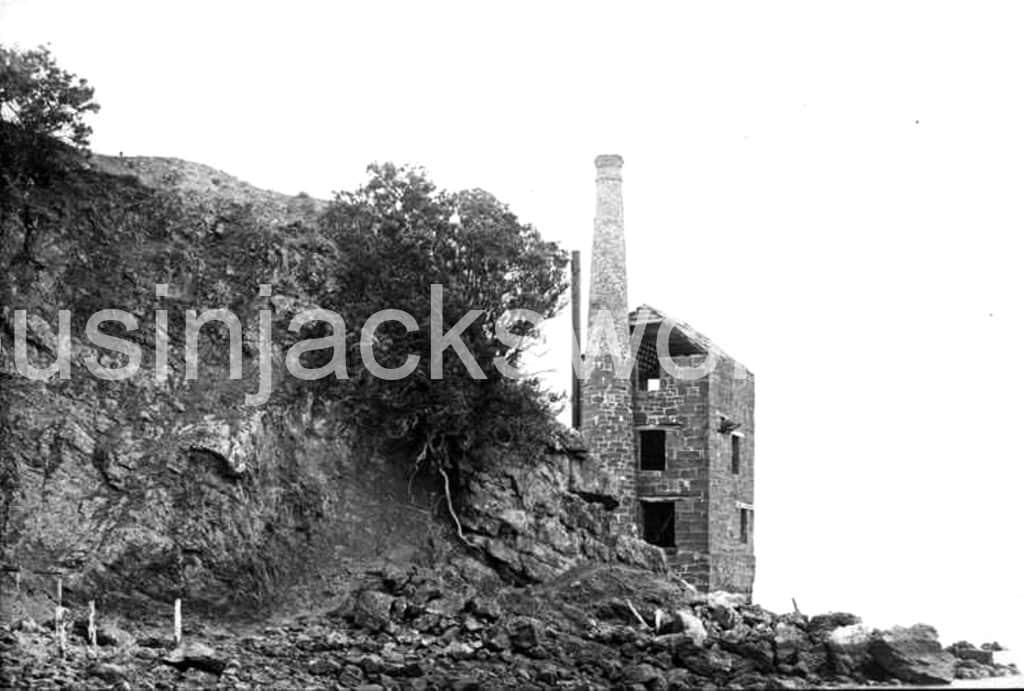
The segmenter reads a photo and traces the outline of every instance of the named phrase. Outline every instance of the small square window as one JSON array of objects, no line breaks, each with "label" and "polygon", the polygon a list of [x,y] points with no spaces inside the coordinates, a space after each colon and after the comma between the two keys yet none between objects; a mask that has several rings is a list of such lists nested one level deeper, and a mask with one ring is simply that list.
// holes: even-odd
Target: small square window
[{"label": "small square window", "polygon": [[640,430],[639,437],[640,470],[664,471],[666,467],[666,432],[662,430]]}]

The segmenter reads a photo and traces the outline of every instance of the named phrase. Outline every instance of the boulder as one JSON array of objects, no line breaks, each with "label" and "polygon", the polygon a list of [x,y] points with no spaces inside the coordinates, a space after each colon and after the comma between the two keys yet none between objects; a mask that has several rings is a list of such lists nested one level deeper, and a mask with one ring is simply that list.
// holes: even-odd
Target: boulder
[{"label": "boulder", "polygon": [[718,606],[731,608],[735,609],[748,603],[749,597],[743,594],[723,591],[716,591],[706,595],[706,600],[708,605],[713,608]]},{"label": "boulder", "polygon": [[623,669],[622,683],[627,686],[637,684],[641,685],[647,688],[654,688],[661,689],[667,686],[664,676],[660,671],[651,665],[646,663],[630,665]]},{"label": "boulder", "polygon": [[805,650],[810,646],[810,641],[805,631],[792,623],[782,621],[775,626],[774,639],[777,662],[781,664],[791,664],[795,663],[798,652]]},{"label": "boulder", "polygon": [[[720,642],[721,647],[737,656],[740,660],[734,660],[733,665],[734,670],[742,670],[766,672],[774,671],[774,652],[770,638],[749,634],[742,637],[727,636],[722,638]],[[727,633],[731,634],[740,629],[735,629]]]},{"label": "boulder", "polygon": [[741,617],[733,607],[722,604],[717,604],[711,607],[711,618],[722,630],[729,630],[736,626],[742,621]]},{"label": "boulder", "polygon": [[[128,646],[133,642],[133,638],[130,634],[115,626],[108,624],[96,626],[96,643],[100,646]],[[83,618],[75,620],[71,628],[72,633],[88,641],[88,620]]]},{"label": "boulder", "polygon": [[991,665],[994,661],[994,650],[990,649],[980,649],[965,641],[959,641],[945,649],[949,652],[961,660],[971,660],[986,665]]},{"label": "boulder", "polygon": [[721,679],[733,673],[733,657],[725,652],[714,649],[697,648],[690,650],[687,654],[676,657],[675,663],[685,668],[700,676],[715,679]]},{"label": "boulder", "polygon": [[510,621],[506,628],[509,641],[513,649],[524,652],[531,651],[540,645],[543,632],[543,627],[539,621],[530,617],[518,617]]},{"label": "boulder", "polygon": [[871,661],[871,655],[869,651],[873,630],[863,624],[852,624],[834,629],[827,635],[826,644],[829,651],[834,671],[838,674],[855,678],[863,678],[866,673],[866,669]]},{"label": "boulder", "polygon": [[989,668],[978,662],[971,660],[958,660],[955,670],[955,675],[956,679],[983,679],[991,676]]},{"label": "boulder", "polygon": [[195,669],[217,675],[221,675],[228,663],[210,647],[201,643],[190,643],[178,647],[168,653],[161,661],[166,664],[174,667],[183,672],[190,669]]},{"label": "boulder", "polygon": [[694,643],[691,637],[684,633],[670,633],[656,636],[652,642],[652,648],[656,651],[666,651],[674,655],[678,653],[679,656],[685,656],[687,652],[699,648]]},{"label": "boulder", "polygon": [[351,619],[356,626],[375,632],[384,629],[390,621],[391,607],[395,598],[382,592],[371,590],[363,590],[356,597],[351,610]]},{"label": "boulder", "polygon": [[688,636],[698,646],[702,646],[707,638],[707,631],[702,620],[692,613],[681,609],[676,611],[676,618],[682,628],[682,632]]},{"label": "boulder", "polygon": [[112,663],[96,663],[88,668],[87,673],[91,676],[96,677],[109,684],[115,684],[128,676],[128,672],[124,666]]},{"label": "boulder", "polygon": [[895,627],[874,636],[869,646],[869,651],[873,659],[885,672],[902,681],[918,684],[943,684],[952,682],[955,675],[956,659],[954,655],[942,649],[935,629],[930,626],[919,624],[908,628]]},{"label": "boulder", "polygon": [[818,642],[812,642],[809,648],[800,650],[797,654],[797,659],[795,666],[798,672],[804,676],[819,675],[825,674],[828,670],[829,662],[829,655],[827,647],[824,643]]},{"label": "boulder", "polygon": [[808,624],[808,629],[811,633],[816,634],[823,635],[837,628],[860,623],[861,621],[860,617],[850,613],[842,612],[830,612],[825,614],[817,615],[811,618]]},{"label": "boulder", "polygon": [[680,668],[675,668],[668,671],[666,678],[667,688],[671,691],[681,691],[700,687],[702,685],[699,678],[695,676],[688,670]]}]

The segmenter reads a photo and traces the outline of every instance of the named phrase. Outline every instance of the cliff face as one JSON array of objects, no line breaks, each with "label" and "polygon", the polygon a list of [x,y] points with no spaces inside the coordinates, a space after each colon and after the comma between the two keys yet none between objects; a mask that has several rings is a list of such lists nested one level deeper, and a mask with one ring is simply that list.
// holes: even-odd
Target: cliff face
[{"label": "cliff face", "polygon": [[[291,271],[282,281],[283,267],[301,251],[311,271],[327,258],[301,244],[309,239],[292,230],[314,214],[316,203],[259,191],[207,168],[179,161],[96,158],[90,170],[78,172],[48,190],[34,190],[33,208],[22,218],[4,218],[3,356],[0,365],[3,382],[3,561],[22,570],[27,581],[47,571],[63,571],[69,593],[81,589],[121,595],[188,596],[217,605],[231,598],[262,597],[288,561],[278,557],[312,543],[316,522],[334,512],[338,498],[327,491],[343,464],[326,462],[347,453],[323,426],[316,427],[310,409],[292,405],[287,392],[261,408],[243,406],[243,394],[255,391],[256,312],[271,307],[276,321],[309,300],[310,276]],[[136,376],[122,382],[98,380],[85,369],[87,360],[114,367],[118,355],[95,347],[84,338],[85,323],[96,310],[117,308],[134,315],[140,328],[121,335],[142,346],[142,368]],[[230,307],[244,324],[243,379],[229,380],[226,331],[216,326],[204,328],[199,338],[199,378],[185,381],[183,314],[185,309]],[[27,356],[35,367],[50,364],[58,352],[57,309],[70,311],[71,377],[32,381],[15,370],[13,339],[16,308],[28,310]],[[166,382],[154,376],[155,309],[167,309],[170,346]],[[258,282],[280,284],[289,297],[260,299]],[[169,284],[169,297],[157,298],[155,285]]]},{"label": "cliff face", "polygon": [[[178,160],[93,157],[88,167],[47,188],[26,191],[23,212],[2,219],[0,342],[0,559],[7,570],[18,569],[24,587],[49,588],[54,573],[62,574],[69,597],[186,599],[214,608],[261,601],[283,584],[332,554],[355,558],[401,553],[406,560],[440,559],[452,549],[445,520],[436,520],[436,486],[427,478],[411,489],[394,460],[354,450],[346,439],[344,412],[284,374],[283,352],[298,337],[286,330],[291,318],[332,287],[331,266],[340,249],[318,234],[314,220],[324,202],[262,191],[207,167]],[[537,582],[590,558],[658,566],[661,553],[635,541],[609,541],[604,508],[566,493],[561,470],[567,450],[534,459],[481,459],[477,473],[464,475],[455,490],[475,555],[518,582]],[[100,309],[121,309],[137,318],[138,328],[129,332],[108,322],[103,331],[140,345],[142,356],[140,373],[124,381],[105,381],[88,373],[87,362],[117,368],[126,357],[94,346],[85,336],[86,320]],[[231,379],[227,329],[214,323],[203,328],[198,339],[198,378],[186,381],[184,310],[228,308],[239,317],[242,333],[241,378]],[[48,366],[60,351],[57,310],[70,311],[70,377],[32,381],[17,370],[14,338],[17,310],[27,310],[26,355],[33,367]],[[273,393],[265,405],[246,405],[245,396],[259,389],[259,313],[271,316]],[[156,310],[167,310],[169,342],[166,379],[155,376]],[[258,284],[271,284],[272,295],[260,296]],[[157,296],[157,284],[167,284],[166,297]]]}]

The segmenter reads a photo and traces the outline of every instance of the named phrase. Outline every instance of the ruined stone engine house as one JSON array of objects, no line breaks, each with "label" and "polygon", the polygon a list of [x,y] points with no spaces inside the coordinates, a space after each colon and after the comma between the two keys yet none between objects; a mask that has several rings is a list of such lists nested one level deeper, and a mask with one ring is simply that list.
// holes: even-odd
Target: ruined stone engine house
[{"label": "ruined stone engine house", "polygon": [[[644,305],[631,312],[628,308],[622,194],[622,158],[616,155],[597,156],[597,201],[591,259],[587,358],[594,368],[581,388],[582,432],[592,455],[586,489],[616,499],[614,526],[623,533],[636,534],[664,550],[670,567],[699,589],[751,593],[754,577],[754,378],[751,372],[691,326]],[[630,337],[639,329],[640,345],[630,378],[615,377],[614,360],[627,357]],[[657,356],[658,328],[668,329],[668,354],[675,367],[688,368],[680,379],[665,371]],[[620,351],[615,354],[598,335],[602,331],[613,331]]]}]

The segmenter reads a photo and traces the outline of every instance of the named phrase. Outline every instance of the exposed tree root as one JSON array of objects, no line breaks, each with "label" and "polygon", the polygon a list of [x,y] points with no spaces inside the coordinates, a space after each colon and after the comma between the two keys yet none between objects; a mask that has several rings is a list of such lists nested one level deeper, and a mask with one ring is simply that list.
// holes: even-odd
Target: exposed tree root
[{"label": "exposed tree root", "polygon": [[442,466],[438,464],[438,469],[444,480],[445,496],[448,510],[455,525],[459,539],[466,545],[472,548],[473,546],[465,537],[461,524],[454,509],[450,489],[449,476]]}]

